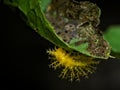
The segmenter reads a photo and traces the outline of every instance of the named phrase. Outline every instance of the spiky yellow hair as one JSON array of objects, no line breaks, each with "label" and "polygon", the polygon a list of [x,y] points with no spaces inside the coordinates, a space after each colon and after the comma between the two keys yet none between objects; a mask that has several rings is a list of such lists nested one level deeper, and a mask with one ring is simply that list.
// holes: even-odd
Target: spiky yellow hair
[{"label": "spiky yellow hair", "polygon": [[50,68],[51,67],[55,69],[59,67],[63,67],[63,69],[60,75],[59,75],[61,78],[68,79],[71,81],[75,80],[73,79],[77,80],[80,80],[80,77],[88,77],[89,72],[90,73],[93,73],[95,69],[96,68],[92,65],[98,64],[100,62],[93,60],[93,58],[86,56],[82,54],[77,53],[72,51],[67,51],[62,48],[56,48],[53,50],[48,50],[47,53],[53,57],[51,57],[52,63],[50,64]]}]

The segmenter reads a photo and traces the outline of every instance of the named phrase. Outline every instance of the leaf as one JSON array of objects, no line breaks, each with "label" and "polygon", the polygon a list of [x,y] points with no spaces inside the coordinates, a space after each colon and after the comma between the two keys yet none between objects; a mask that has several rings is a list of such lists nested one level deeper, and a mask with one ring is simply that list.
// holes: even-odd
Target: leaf
[{"label": "leaf", "polygon": [[[8,5],[11,5],[13,7],[17,7],[24,15],[27,18],[26,21],[31,28],[33,29],[40,35],[54,44],[59,47],[69,50],[74,50],[86,55],[91,56],[97,58],[107,59],[109,57],[110,51],[109,49],[107,51],[106,50],[104,55],[103,55],[100,50],[100,54],[95,55],[97,54],[95,53],[94,55],[87,50],[90,43],[85,41],[85,44],[84,42],[80,44],[81,41],[77,42],[76,41],[76,40],[71,41],[71,43],[69,44],[63,41],[64,40],[60,38],[56,33],[53,27],[50,23],[46,18],[44,14],[45,11],[47,7],[51,0],[4,0],[4,3]],[[99,20],[96,22],[99,22],[100,10],[98,7],[91,3],[87,2],[89,4],[88,7],[90,6],[92,9],[92,6],[95,6],[96,10],[98,10],[96,15],[95,16],[95,20]],[[92,23],[90,23],[86,28],[86,29],[85,30],[89,30],[87,28],[91,28],[89,29],[92,31],[87,34],[93,33],[92,35],[96,36],[98,35],[95,35],[96,31],[92,27]],[[96,45],[95,47],[96,49],[99,48],[99,43],[97,42],[99,41],[100,42],[102,37],[100,35],[97,40],[97,41],[92,41],[97,45],[98,45],[97,47]],[[94,50],[89,46],[89,47],[92,51],[94,54]],[[83,33],[87,33],[87,31],[84,31],[83,29]],[[94,23],[94,25],[100,24],[98,23]],[[91,40],[92,38],[95,39],[91,36]],[[76,43],[79,43],[77,46]],[[58,1],[62,2],[60,0]],[[108,48],[109,48],[109,46],[107,46]],[[66,2],[65,0],[63,1]],[[85,16],[84,14],[83,17]],[[107,49],[102,49],[105,50]],[[101,56],[99,55],[102,54]],[[87,14],[86,12],[85,14]],[[102,41],[104,41],[103,39]],[[97,16],[99,17],[96,17]],[[83,28],[84,29],[84,26]]]},{"label": "leaf", "polygon": [[112,52],[113,51],[117,53],[120,53],[120,26],[110,26],[106,31],[104,34],[105,39],[108,41],[112,48]]},{"label": "leaf", "polygon": [[[109,56],[111,49],[109,46],[109,44],[103,38],[103,37],[98,31],[96,27],[98,26],[99,22],[100,15],[101,11],[99,7],[96,5],[88,1],[74,2],[76,1],[66,0],[62,0],[64,1],[58,0],[53,0],[52,4],[51,2],[48,9],[45,13],[47,19],[52,25],[53,26],[56,33],[65,43],[67,43],[72,50],[75,50],[83,54],[97,58],[100,58],[107,59]],[[86,8],[83,8],[84,7]]]},{"label": "leaf", "polygon": [[114,26],[109,26],[111,27],[107,28],[106,32],[104,32],[104,37],[109,43],[112,48],[112,52],[111,55],[116,56],[114,57],[120,58],[120,25],[112,25]]},{"label": "leaf", "polygon": [[42,0],[4,0],[4,3],[8,5],[10,5],[16,7],[26,16],[27,20],[26,22],[27,22],[29,26],[33,29],[39,34],[43,37],[50,41],[56,45],[63,48],[69,49],[69,48],[63,41],[59,39],[55,33],[53,28],[45,18],[45,17],[42,10],[41,9],[41,3],[42,5],[42,6],[45,10],[44,5],[46,4],[42,4],[41,1]]},{"label": "leaf", "polygon": [[46,10],[46,8],[51,1],[52,0],[41,0],[41,8],[44,13]]}]

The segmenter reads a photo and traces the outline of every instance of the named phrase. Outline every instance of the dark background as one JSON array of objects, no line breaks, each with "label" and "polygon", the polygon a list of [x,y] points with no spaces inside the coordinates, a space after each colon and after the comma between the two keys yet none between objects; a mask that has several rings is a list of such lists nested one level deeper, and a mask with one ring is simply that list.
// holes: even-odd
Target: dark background
[{"label": "dark background", "polygon": [[[1,49],[0,50],[1,54],[0,61],[0,82],[1,82],[0,86],[0,90],[8,90],[12,89],[19,90],[24,90],[22,89],[29,90],[90,90],[88,89],[97,90],[107,90],[105,89],[114,90],[118,89],[120,90],[120,60],[115,59],[101,60],[101,62],[97,67],[97,69],[95,73],[91,75],[89,75],[89,79],[86,79],[82,78],[80,82],[72,82],[72,83],[66,80],[61,80],[58,76],[60,72],[58,70],[54,71],[54,70],[48,67],[49,61],[47,53],[46,55],[46,50],[54,47],[54,45],[39,35],[33,30],[28,26],[26,24],[20,17],[18,12],[13,12],[9,7],[5,5],[0,1],[0,45]],[[94,2],[98,4],[102,11],[101,20],[101,22],[100,26],[102,30],[104,30],[111,25],[116,24],[120,24],[120,7],[119,3],[115,0],[110,0],[112,1],[106,0],[91,0]]]}]

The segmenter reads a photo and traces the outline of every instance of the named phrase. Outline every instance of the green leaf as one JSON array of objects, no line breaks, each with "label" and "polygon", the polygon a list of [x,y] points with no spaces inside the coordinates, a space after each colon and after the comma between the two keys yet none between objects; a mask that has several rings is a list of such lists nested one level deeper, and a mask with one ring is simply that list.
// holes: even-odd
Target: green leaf
[{"label": "green leaf", "polygon": [[46,10],[46,8],[51,1],[52,0],[41,0],[41,8],[44,13]]},{"label": "green leaf", "polygon": [[105,39],[108,41],[112,48],[112,52],[113,51],[117,53],[120,53],[120,26],[119,25],[117,26],[110,26],[106,31],[104,34]]},{"label": "green leaf", "polygon": [[[97,56],[95,52],[95,54],[89,53],[90,52],[86,49],[88,49],[88,45],[91,43],[85,41],[86,43],[83,42],[83,43],[77,45],[74,43],[77,43],[76,40],[72,40],[74,41],[70,43],[72,44],[69,44],[63,41],[56,33],[53,27],[50,23],[46,18],[44,14],[45,11],[48,5],[51,1],[52,0],[4,0],[4,3],[8,5],[11,5],[13,7],[17,7],[24,15],[27,19],[26,20],[27,24],[40,35],[54,44],[59,47],[61,47],[68,50],[75,50],[79,52],[87,55],[90,56],[97,58],[107,59],[109,56],[110,52],[109,48],[106,52],[105,50],[105,54],[104,56],[101,52],[100,54],[102,54],[101,57],[98,53]],[[94,29],[92,28],[92,24],[90,23],[86,28],[85,30],[92,30],[88,33],[86,33],[89,31],[84,31],[83,29],[84,34],[87,34],[85,35],[89,34],[90,37],[91,36],[91,40],[94,39],[91,35],[90,34],[92,33],[93,36],[98,36],[93,33],[96,33]],[[102,37],[100,36],[99,36],[97,41],[92,40],[94,41],[93,42],[97,45],[98,45],[96,49],[99,48],[98,40],[100,42]],[[100,9],[98,9],[99,11],[96,15],[98,14],[98,18],[99,20],[100,13]],[[94,6],[93,3],[92,6]],[[107,46],[108,48],[110,47],[108,46]],[[94,50],[91,51],[94,52]],[[84,30],[84,27],[83,28]]]},{"label": "green leaf", "polygon": [[80,46],[75,46],[75,42],[80,41],[76,39],[72,39],[69,45],[72,46],[70,47],[77,51],[85,53],[85,54],[90,56],[90,54],[87,50],[88,46],[88,43],[84,43],[79,45]]},{"label": "green leaf", "polygon": [[26,16],[27,20],[26,22],[27,22],[29,26],[33,29],[39,34],[43,37],[50,41],[56,45],[63,48],[69,49],[68,45],[66,45],[63,41],[59,39],[55,33],[53,28],[45,18],[44,14],[41,8],[41,3],[43,8],[44,8],[43,11],[45,8],[46,4],[42,4],[41,0],[4,0],[4,2],[5,4],[10,5],[16,7]]},{"label": "green leaf", "polygon": [[108,28],[107,29],[105,33],[104,31],[104,37],[109,43],[112,48],[112,50],[111,55],[115,57],[120,59],[120,25],[113,25]]}]

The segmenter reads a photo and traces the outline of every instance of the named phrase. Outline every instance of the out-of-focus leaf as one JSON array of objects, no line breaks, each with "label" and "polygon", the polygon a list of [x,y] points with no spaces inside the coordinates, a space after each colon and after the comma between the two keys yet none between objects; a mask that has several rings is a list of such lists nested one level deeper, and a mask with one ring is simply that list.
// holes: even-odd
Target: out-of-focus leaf
[{"label": "out-of-focus leaf", "polygon": [[113,51],[117,53],[117,52],[120,53],[120,25],[118,26],[110,26],[106,31],[104,34],[105,39],[108,41],[111,46]]}]

